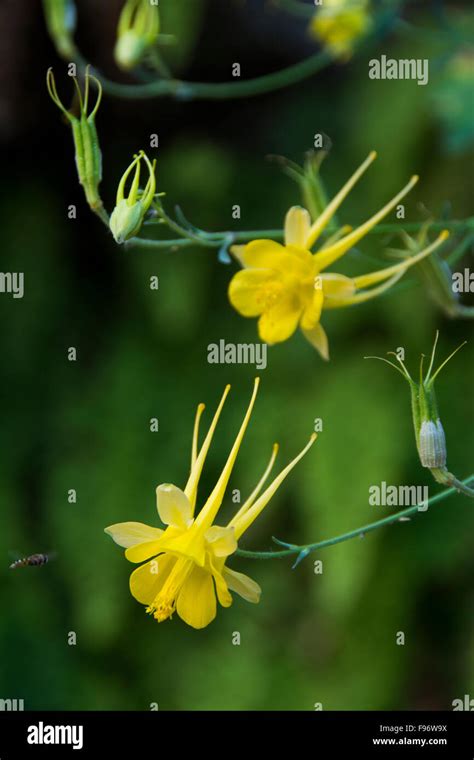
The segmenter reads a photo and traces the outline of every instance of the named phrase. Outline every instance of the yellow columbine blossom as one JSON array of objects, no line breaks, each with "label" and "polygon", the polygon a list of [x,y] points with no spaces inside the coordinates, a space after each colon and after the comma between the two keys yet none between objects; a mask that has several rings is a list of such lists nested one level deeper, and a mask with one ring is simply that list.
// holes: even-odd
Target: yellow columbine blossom
[{"label": "yellow columbine blossom", "polygon": [[[232,277],[229,287],[229,300],[236,310],[244,317],[259,317],[258,327],[261,340],[271,345],[287,340],[300,326],[305,336],[316,348],[324,359],[329,359],[328,340],[320,321],[322,310],[347,306],[374,298],[397,282],[409,268],[434,251],[448,236],[449,232],[443,231],[435,242],[413,256],[395,265],[365,275],[350,277],[324,271],[353,247],[394,208],[419,180],[415,175],[402,190],[378,212],[355,230],[345,225],[326,241],[315,254],[311,249],[349,192],[376,157],[373,151],[313,223],[307,210],[300,207],[292,207],[285,216],[284,245],[267,239],[255,240],[246,245],[232,246],[231,251],[244,268]],[[378,283],[384,283],[373,288],[365,289]]]},{"label": "yellow columbine blossom", "polygon": [[314,37],[337,56],[348,59],[352,54],[354,45],[360,37],[364,36],[371,30],[372,26],[368,0],[324,0],[323,4],[312,18],[309,29],[312,36]]},{"label": "yellow columbine blossom", "polygon": [[184,491],[172,484],[162,484],[156,488],[158,514],[167,528],[163,530],[136,522],[128,522],[112,525],[105,529],[115,542],[126,549],[125,555],[129,561],[136,563],[147,561],[133,572],[130,579],[131,594],[160,622],[170,618],[175,611],[189,625],[198,629],[207,626],[216,617],[216,596],[223,608],[232,605],[231,590],[253,604],[259,601],[261,590],[257,583],[248,577],[227,567],[227,558],[236,551],[238,541],[266,506],[282,482],[315,441],[316,434],[312,435],[306,446],[261,493],[275,460],[278,448],[276,444],[266,470],[251,495],[225,527],[215,525],[214,521],[221,506],[229,479],[253,409],[259,383],[257,377],[249,406],[232,449],[216,485],[197,516],[195,510],[199,480],[218,420],[230,388],[226,388],[202,446],[198,451],[199,420],[205,407],[202,403],[197,408],[192,445],[191,470]]}]

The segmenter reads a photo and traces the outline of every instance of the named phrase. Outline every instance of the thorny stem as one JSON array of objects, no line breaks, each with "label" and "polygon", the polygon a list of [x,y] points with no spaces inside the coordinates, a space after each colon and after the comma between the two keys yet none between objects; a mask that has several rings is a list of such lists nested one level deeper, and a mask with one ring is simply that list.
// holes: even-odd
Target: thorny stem
[{"label": "thorny stem", "polygon": [[[330,546],[338,544],[357,537],[362,537],[367,533],[397,522],[401,519],[416,515],[425,510],[420,508],[420,505],[415,505],[379,520],[332,538],[310,544],[302,545],[285,544],[289,547],[283,550],[269,551],[251,551],[240,549],[236,551],[236,555],[252,559],[266,559],[281,558],[289,556],[298,555],[303,559],[311,552]],[[474,473],[462,482],[458,481],[458,485],[450,488],[437,494],[428,500],[427,506],[430,507],[461,490],[460,485],[465,486],[474,480]]]}]

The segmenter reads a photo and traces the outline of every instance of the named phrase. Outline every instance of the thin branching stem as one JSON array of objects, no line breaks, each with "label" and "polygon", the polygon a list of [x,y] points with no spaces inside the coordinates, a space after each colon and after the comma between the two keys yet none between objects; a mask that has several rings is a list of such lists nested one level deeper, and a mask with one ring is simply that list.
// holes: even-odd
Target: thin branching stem
[{"label": "thin branching stem", "polygon": [[[301,545],[285,544],[288,548],[282,550],[268,551],[253,551],[238,549],[236,555],[252,559],[271,559],[299,555],[302,559],[311,552],[330,546],[336,545],[351,539],[365,536],[368,533],[397,522],[402,518],[412,517],[427,511],[419,505],[415,505],[381,519],[335,537],[310,544]],[[428,508],[458,492],[458,488],[452,487],[437,494],[428,500]],[[462,481],[462,485],[466,485],[474,481],[474,474]]]}]

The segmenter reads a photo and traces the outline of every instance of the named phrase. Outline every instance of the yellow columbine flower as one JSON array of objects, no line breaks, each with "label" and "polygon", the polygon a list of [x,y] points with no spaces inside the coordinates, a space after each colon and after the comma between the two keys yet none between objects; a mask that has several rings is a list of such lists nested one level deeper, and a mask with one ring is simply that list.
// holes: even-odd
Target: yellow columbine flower
[{"label": "yellow columbine flower", "polygon": [[[300,207],[292,207],[285,216],[284,245],[265,239],[252,241],[246,245],[233,246],[231,250],[243,267],[232,279],[229,286],[229,300],[236,310],[244,317],[259,317],[258,327],[261,340],[271,345],[287,340],[300,326],[305,336],[317,349],[325,360],[329,358],[328,341],[320,320],[322,310],[347,306],[374,298],[397,282],[409,268],[434,251],[450,234],[444,230],[434,243],[418,253],[393,266],[353,278],[324,271],[353,247],[394,208],[419,180],[415,175],[402,190],[378,212],[355,230],[345,225],[326,241],[315,254],[311,249],[349,192],[376,157],[373,151],[313,223],[307,210]],[[370,289],[365,289],[377,283],[384,283]]]},{"label": "yellow columbine flower", "polygon": [[309,29],[311,34],[315,38],[338,57],[349,58],[358,39],[368,33],[372,27],[372,21],[370,13],[368,0],[324,0],[323,5],[312,18]]},{"label": "yellow columbine flower", "polygon": [[199,480],[218,420],[230,388],[226,388],[202,446],[198,449],[199,420],[205,407],[202,403],[197,408],[192,445],[191,470],[184,491],[172,484],[162,484],[156,488],[158,514],[167,528],[163,530],[136,522],[128,522],[112,525],[105,529],[115,542],[126,549],[125,555],[129,561],[136,563],[147,561],[134,571],[130,578],[131,593],[138,601],[147,606],[147,610],[159,623],[170,618],[175,611],[189,625],[198,629],[207,626],[216,617],[216,596],[223,608],[232,605],[231,590],[253,604],[259,601],[261,590],[257,583],[248,577],[227,567],[227,558],[236,551],[238,541],[262,511],[288,474],[314,443],[317,434],[312,435],[306,446],[261,493],[275,460],[278,448],[275,443],[269,463],[258,484],[244,504],[225,527],[215,525],[214,521],[221,506],[229,479],[252,412],[259,385],[257,377],[249,406],[224,468],[216,485],[197,516],[195,510]]}]

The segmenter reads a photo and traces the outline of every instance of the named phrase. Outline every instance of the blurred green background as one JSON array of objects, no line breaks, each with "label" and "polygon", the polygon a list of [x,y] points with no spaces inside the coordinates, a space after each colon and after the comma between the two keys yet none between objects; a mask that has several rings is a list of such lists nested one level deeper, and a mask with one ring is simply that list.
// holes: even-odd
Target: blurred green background
[{"label": "blurred green background", "polygon": [[[158,626],[128,592],[130,565],[102,529],[122,520],[156,521],[154,487],[164,481],[183,486],[188,472],[193,418],[197,402],[207,402],[207,422],[227,381],[234,385],[209,455],[200,493],[202,498],[215,483],[248,401],[255,367],[208,365],[208,343],[256,341],[256,324],[231,310],[225,291],[236,266],[219,264],[213,251],[149,252],[120,249],[88,210],[76,181],[71,137],[43,86],[46,67],[52,64],[67,104],[69,79],[44,30],[40,9],[27,1],[11,4],[2,47],[0,128],[4,151],[0,215],[2,271],[25,272],[25,298],[1,297],[0,554],[1,558],[0,697],[25,699],[25,709],[148,710],[151,702],[166,710],[233,709],[324,710],[451,709],[452,700],[474,693],[474,507],[467,497],[454,496],[416,519],[312,555],[292,572],[291,562],[233,559],[229,565],[256,578],[264,590],[258,607],[237,598],[206,630],[194,631],[177,618]],[[333,194],[373,148],[380,157],[345,203],[340,221],[360,223],[384,204],[416,171],[422,180],[406,200],[407,222],[438,215],[449,202],[453,219],[472,215],[472,80],[453,81],[453,58],[465,49],[469,3],[444,4],[454,33],[439,25],[439,3],[405,4],[406,24],[345,65],[337,65],[288,90],[245,101],[175,103],[170,99],[130,102],[105,97],[96,121],[104,157],[103,196],[110,211],[118,180],[137,149],[148,146],[150,133],[159,133],[157,177],[171,210],[177,202],[192,221],[205,229],[280,227],[288,206],[300,202],[298,187],[264,157],[277,153],[300,163],[318,131],[330,136],[333,147],[322,168],[326,189]],[[326,365],[301,335],[269,350],[259,398],[229,487],[249,494],[265,466],[274,441],[280,441],[280,466],[299,452],[319,416],[325,430],[242,542],[242,548],[270,549],[272,535],[297,543],[320,540],[383,517],[393,509],[368,505],[368,487],[379,483],[429,485],[431,495],[440,489],[418,462],[412,429],[407,385],[388,367],[362,358],[403,346],[411,369],[431,347],[436,329],[440,329],[439,359],[465,339],[471,341],[439,377],[438,398],[448,443],[448,466],[460,479],[474,472],[472,322],[444,318],[413,273],[388,295],[369,304],[323,314],[333,358]],[[243,78],[279,69],[314,51],[303,21],[262,2],[162,0],[163,30],[175,33],[179,41],[170,58],[179,76],[210,81],[228,79],[230,62],[241,61]],[[119,2],[79,2],[79,47],[112,78],[120,78],[111,58]],[[376,82],[367,79],[368,59],[381,56],[430,58],[430,83],[424,88],[411,81]],[[348,274],[374,268],[366,256],[390,263],[383,248],[400,242],[395,236],[375,235],[335,269]],[[57,560],[44,567],[9,571],[11,550],[27,553],[57,551]],[[236,509],[227,496],[220,523]],[[242,221],[232,221],[232,205],[241,204]],[[67,220],[68,205],[77,205],[77,220]],[[66,360],[69,346],[77,347],[77,362]],[[455,268],[473,267],[471,252]],[[151,417],[159,418],[159,433],[148,430]],[[159,291],[148,288],[152,275],[159,275]],[[323,574],[313,573],[316,559],[323,560]],[[77,490],[77,504],[68,503],[67,492]],[[405,632],[405,646],[395,644],[398,631]],[[77,646],[67,645],[70,631],[77,634]],[[241,634],[241,646],[231,644],[235,631]]]}]

